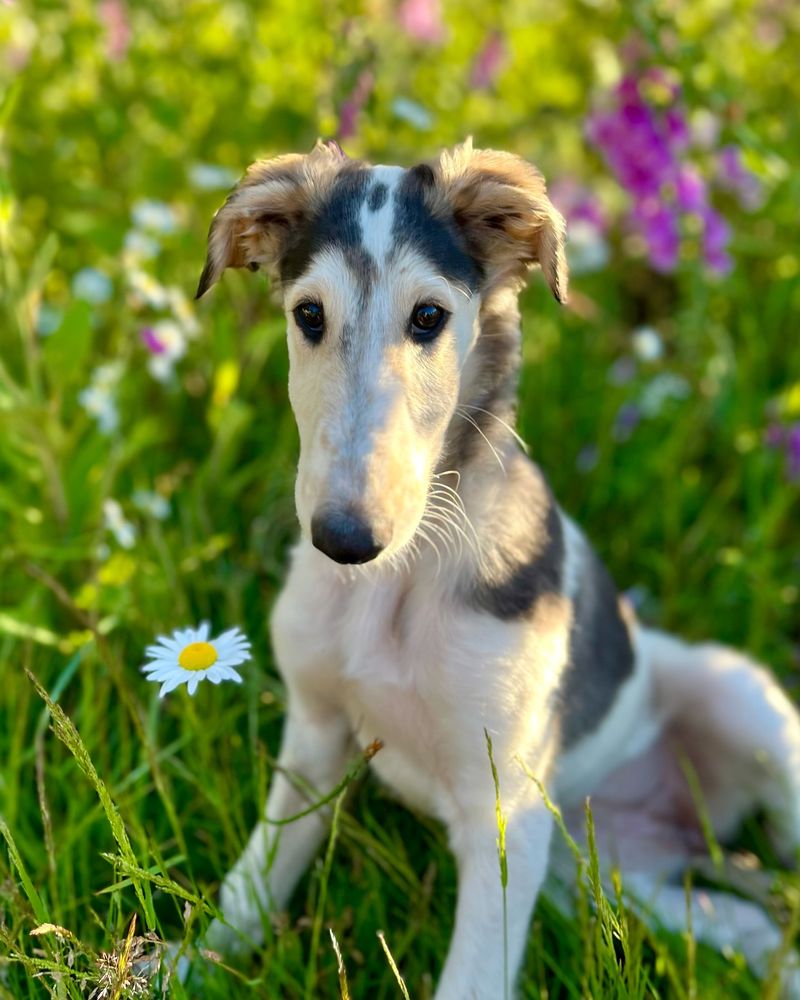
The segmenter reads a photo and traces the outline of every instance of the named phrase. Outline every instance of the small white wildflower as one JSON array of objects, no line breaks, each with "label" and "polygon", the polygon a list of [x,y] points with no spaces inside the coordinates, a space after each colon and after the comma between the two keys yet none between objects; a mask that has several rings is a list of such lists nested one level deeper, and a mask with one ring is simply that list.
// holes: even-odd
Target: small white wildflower
[{"label": "small white wildflower", "polygon": [[228,168],[220,165],[204,163],[196,163],[189,166],[188,177],[190,185],[196,189],[204,191],[225,190],[232,187],[238,180],[237,174]]},{"label": "small white wildflower", "polygon": [[63,316],[62,311],[44,303],[39,306],[36,317],[35,325],[36,331],[40,336],[45,337],[49,336],[57,330],[61,323]]},{"label": "small white wildflower", "polygon": [[159,321],[152,325],[151,330],[153,336],[159,345],[159,353],[151,355],[147,363],[148,370],[155,379],[162,382],[169,381],[173,374],[175,364],[186,352],[186,339],[183,331],[174,320],[165,320]]},{"label": "small white wildflower", "polygon": [[152,236],[133,228],[126,233],[123,246],[123,260],[127,268],[131,268],[139,261],[152,259],[157,256],[161,249],[159,241]]},{"label": "small white wildflower", "polygon": [[183,332],[175,321],[164,319],[152,324],[152,331],[161,348],[161,354],[173,360],[179,360],[186,352],[186,340]]},{"label": "small white wildflower", "polygon": [[688,382],[682,377],[673,373],[663,372],[651,380],[642,392],[640,400],[640,407],[646,417],[655,417],[660,413],[665,403],[671,399],[680,400],[688,397],[691,390]]},{"label": "small white wildflower", "polygon": [[655,328],[648,326],[643,326],[634,330],[632,334],[632,344],[635,355],[643,362],[656,362],[663,356],[664,346],[660,335]]},{"label": "small white wildflower", "polygon": [[596,272],[603,269],[609,261],[610,253],[608,244],[599,229],[587,220],[578,219],[570,224],[567,251],[570,269],[577,274]]},{"label": "small white wildflower", "polygon": [[171,286],[166,289],[169,305],[176,320],[181,326],[185,334],[190,338],[195,336],[200,332],[200,327],[192,308],[182,289],[176,286]]},{"label": "small white wildflower", "polygon": [[105,389],[111,389],[115,387],[122,375],[124,370],[123,362],[118,361],[111,361],[97,366],[92,375],[92,384]]},{"label": "small white wildflower", "polygon": [[170,514],[170,505],[167,499],[161,495],[153,491],[147,490],[138,490],[133,493],[131,500],[136,508],[142,512],[158,520],[164,520],[168,518]]},{"label": "small white wildflower", "polygon": [[704,108],[698,108],[692,114],[690,120],[690,131],[695,144],[704,149],[710,150],[716,148],[721,129],[721,123],[719,117],[709,110]]},{"label": "small white wildflower", "polygon": [[408,123],[418,130],[423,131],[429,130],[433,123],[433,118],[428,110],[416,102],[402,96],[397,98],[392,102],[391,109],[395,116]]},{"label": "small white wildflower", "polygon": [[157,310],[168,308],[169,303],[169,296],[166,288],[150,275],[136,267],[128,272],[128,285],[134,308],[141,308],[146,305]]},{"label": "small white wildflower", "polygon": [[177,229],[178,223],[177,215],[174,209],[166,203],[153,199],[139,199],[132,207],[132,218],[136,227],[143,230],[163,234],[168,234],[173,232]]},{"label": "small white wildflower", "polygon": [[174,372],[174,361],[166,355],[161,354],[159,355],[152,355],[148,358],[147,365],[147,369],[150,375],[157,381],[163,383],[167,383],[172,379]]},{"label": "small white wildflower", "polygon": [[96,419],[100,430],[105,434],[109,434],[116,430],[119,424],[119,414],[114,397],[108,389],[95,385],[90,385],[79,393],[78,402],[88,414]]},{"label": "small white wildflower", "polygon": [[225,679],[241,683],[243,677],[233,668],[251,659],[250,642],[238,627],[228,630],[215,639],[209,639],[210,625],[206,621],[197,628],[176,629],[171,636],[158,637],[157,642],[147,647],[146,653],[149,661],[141,668],[149,680],[161,683],[159,698],[186,682],[189,695],[193,696],[201,680],[207,679],[216,685]]},{"label": "small white wildflower", "polygon": [[131,549],[136,543],[136,527],[126,519],[119,503],[111,497],[103,501],[103,515],[105,528],[113,534],[117,542],[122,548]]},{"label": "small white wildflower", "polygon": [[75,274],[72,280],[72,292],[75,297],[94,305],[99,305],[108,301],[111,297],[113,290],[113,285],[109,276],[104,272],[96,268],[88,267],[82,269]]},{"label": "small white wildflower", "polygon": [[99,428],[104,433],[111,433],[116,429],[119,423],[119,416],[115,398],[115,389],[123,371],[123,366],[121,362],[109,362],[99,366],[93,371],[89,385],[79,393],[78,400],[81,406],[98,421]]}]

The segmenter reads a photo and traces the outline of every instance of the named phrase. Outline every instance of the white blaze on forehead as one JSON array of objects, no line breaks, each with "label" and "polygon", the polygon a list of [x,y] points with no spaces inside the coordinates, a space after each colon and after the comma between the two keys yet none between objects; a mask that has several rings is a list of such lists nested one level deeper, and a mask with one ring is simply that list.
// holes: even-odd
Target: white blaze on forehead
[{"label": "white blaze on forehead", "polygon": [[[362,243],[364,248],[379,264],[383,263],[394,242],[393,227],[395,212],[395,192],[405,171],[402,167],[390,166],[376,166],[370,172],[371,183],[361,207],[359,219],[362,235]],[[386,190],[379,208],[373,210],[370,206],[373,202],[372,197],[380,186]]]}]

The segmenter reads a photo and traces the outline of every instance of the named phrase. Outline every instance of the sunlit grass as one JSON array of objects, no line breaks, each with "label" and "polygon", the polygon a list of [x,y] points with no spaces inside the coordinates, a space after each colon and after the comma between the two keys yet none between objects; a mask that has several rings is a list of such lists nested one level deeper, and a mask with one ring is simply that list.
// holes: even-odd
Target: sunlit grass
[{"label": "sunlit grass", "polygon": [[[216,910],[217,889],[264,809],[285,707],[266,626],[296,531],[292,492],[298,440],[288,403],[284,323],[260,276],[232,274],[196,309],[188,305],[202,264],[205,232],[229,182],[258,154],[307,149],[318,135],[335,132],[337,113],[366,66],[375,65],[377,85],[348,149],[380,161],[411,163],[474,131],[477,143],[512,148],[538,161],[549,178],[573,174],[625,209],[582,137],[590,96],[619,72],[616,52],[634,27],[681,73],[691,108],[713,110],[730,140],[745,144],[770,198],[756,216],[723,206],[734,226],[735,271],[718,283],[687,257],[672,277],[657,276],[613,239],[608,266],[573,279],[571,308],[556,308],[537,279],[523,296],[523,360],[518,427],[565,509],[583,524],[623,590],[633,588],[642,618],[695,638],[713,637],[746,649],[773,669],[798,696],[798,486],[787,481],[784,455],[764,442],[771,421],[800,421],[799,267],[796,248],[797,184],[789,169],[798,146],[797,27],[779,5],[694,3],[670,24],[668,5],[544,4],[534,23],[521,9],[446,4],[448,37],[433,49],[400,38],[392,17],[358,20],[354,8],[188,2],[127,5],[135,29],[126,58],[111,60],[94,4],[0,5],[0,806],[0,999],[84,998],[136,951],[159,956],[166,941],[193,958],[189,985],[170,979],[169,996],[304,998],[431,998],[451,933],[457,877],[442,827],[393,803],[358,758],[340,787],[321,791],[336,813],[330,838],[284,914],[265,920],[265,945],[242,962],[199,960],[194,952]],[[654,931],[626,906],[623,885],[601,879],[587,809],[587,848],[567,842],[574,868],[564,898],[543,896],[537,905],[519,989],[522,998],[749,998],[777,993],[778,974],[759,986],[738,955],[718,956],[684,936]],[[178,625],[207,619],[218,629],[240,625],[255,647],[240,689],[201,687],[194,699],[177,690],[162,702],[140,673],[146,645]],[[787,952],[796,937],[800,880],[778,867],[759,822],[748,823],[740,843],[762,858],[761,901],[785,922]],[[168,317],[194,331],[165,383],[150,373],[152,326]],[[495,19],[507,37],[509,62],[492,90],[470,88],[470,67]],[[639,404],[663,374],[686,380],[687,398],[668,399],[626,437],[618,425],[622,406]],[[630,365],[635,327],[656,326],[664,357]],[[413,98],[432,121],[422,130],[391,110],[396,97]],[[215,191],[196,187],[197,164],[225,168]],[[130,549],[109,526],[109,500],[134,533]],[[157,234],[137,228],[143,200],[152,220],[169,230]],[[97,286],[90,304],[72,286],[80,272]],[[153,257],[131,256],[131,235],[142,253],[143,235],[158,244]],[[716,864],[702,878],[728,885],[735,875]],[[167,309],[141,303],[168,290],[174,297]],[[555,806],[556,838],[568,836]]]}]

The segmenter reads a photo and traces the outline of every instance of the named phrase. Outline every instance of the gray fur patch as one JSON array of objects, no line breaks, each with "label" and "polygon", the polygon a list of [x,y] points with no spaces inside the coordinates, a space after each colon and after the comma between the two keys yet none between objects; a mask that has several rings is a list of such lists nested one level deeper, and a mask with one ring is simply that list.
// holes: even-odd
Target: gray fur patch
[{"label": "gray fur patch", "polygon": [[[506,529],[503,549],[494,556],[499,557],[500,568],[474,582],[471,592],[471,604],[506,622],[532,614],[541,596],[561,593],[564,556],[564,540],[560,513],[542,475],[521,456],[527,470],[538,473],[538,477],[525,477],[522,482],[508,483],[508,491],[518,493],[514,499],[509,499],[507,507],[519,539],[509,536],[509,525],[498,525],[498,535]],[[537,486],[542,492],[536,496]],[[522,513],[516,510],[522,505]]]},{"label": "gray fur patch", "polygon": [[366,308],[370,289],[377,279],[378,269],[375,259],[363,246],[347,246],[343,251],[347,265],[358,285],[362,300],[362,308]]},{"label": "gray fur patch", "polygon": [[383,181],[375,184],[371,190],[367,199],[367,206],[370,212],[374,213],[380,210],[386,202],[388,195],[388,187]]},{"label": "gray fur patch", "polygon": [[324,203],[290,236],[280,264],[281,281],[285,283],[295,280],[308,270],[312,260],[325,247],[336,246],[345,251],[362,249],[363,236],[360,221],[360,211],[367,195],[370,171],[362,165],[355,164],[342,169]]},{"label": "gray fur patch", "polygon": [[392,233],[397,246],[408,246],[424,256],[439,274],[472,290],[478,289],[481,276],[481,267],[468,252],[465,238],[453,219],[432,212],[427,199],[428,192],[433,183],[433,173],[428,165],[421,165],[407,171],[396,190],[395,197],[395,210]]},{"label": "gray fur patch", "polygon": [[504,424],[513,427],[515,422],[515,405],[521,345],[519,326],[519,315],[516,307],[495,313],[490,302],[485,305],[481,318],[481,331],[475,349],[476,373],[467,389],[467,402],[463,404],[463,412],[454,418],[449,429],[443,461],[446,467],[462,468],[482,449],[487,448],[486,439],[495,443],[508,439],[510,432]]},{"label": "gray fur patch", "polygon": [[562,747],[567,749],[596,729],[615,701],[620,687],[631,676],[634,665],[634,655],[627,626],[620,612],[618,595],[610,575],[597,555],[587,546],[583,576],[575,605],[569,645],[569,661],[560,681],[559,699],[561,703]]}]

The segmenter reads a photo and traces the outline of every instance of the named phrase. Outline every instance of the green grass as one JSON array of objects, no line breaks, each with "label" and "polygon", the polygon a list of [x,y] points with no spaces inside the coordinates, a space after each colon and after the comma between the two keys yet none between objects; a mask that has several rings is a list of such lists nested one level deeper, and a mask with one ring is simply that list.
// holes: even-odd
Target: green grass
[{"label": "green grass", "polygon": [[[640,587],[643,618],[694,638],[715,637],[746,649],[772,667],[796,696],[800,626],[798,485],[787,482],[782,455],[762,443],[769,422],[800,418],[800,287],[796,240],[798,181],[787,168],[798,143],[797,27],[787,10],[776,50],[757,43],[755,5],[682,4],[673,21],[666,5],[543,4],[534,21],[515,5],[447,6],[449,40],[435,54],[400,37],[391,20],[355,5],[156,2],[130,7],[135,34],[125,60],[108,61],[93,5],[77,2],[1,7],[0,90],[0,835],[0,998],[87,997],[100,957],[133,932],[191,945],[214,913],[217,889],[263,808],[285,707],[265,628],[295,532],[292,486],[298,441],[287,399],[283,322],[259,277],[230,274],[195,313],[200,329],[167,385],[150,377],[138,331],[164,314],[134,302],[123,244],[137,199],[162,199],[174,207],[178,223],[143,270],[190,297],[202,264],[206,226],[225,191],[198,191],[187,178],[190,164],[212,162],[238,172],[256,155],[309,147],[317,134],[335,132],[336,112],[365,65],[375,65],[379,79],[349,149],[381,161],[412,162],[474,130],[477,143],[515,149],[539,162],[549,176],[571,173],[622,201],[580,136],[592,93],[604,82],[610,51],[637,25],[682,74],[691,106],[715,109],[730,140],[744,143],[767,186],[767,201],[755,216],[724,206],[734,228],[735,272],[714,283],[689,256],[673,278],[655,276],[615,238],[608,267],[573,282],[573,308],[559,311],[536,278],[522,299],[525,337],[519,427],[565,508],[583,524],[622,588]],[[202,983],[170,996],[319,997],[402,997],[379,931],[413,1000],[431,996],[447,947],[455,899],[455,872],[441,827],[396,805],[370,777],[352,783],[328,844],[254,958],[231,968],[197,967]],[[519,991],[522,998],[750,997],[776,995],[753,980],[739,957],[715,955],[687,936],[653,933],[600,885],[592,856],[576,859],[575,917],[566,918],[546,897],[538,903]],[[206,618],[218,629],[239,624],[255,646],[243,685],[175,692],[162,702],[137,670],[154,635]],[[683,377],[690,388],[620,441],[614,430],[616,414],[666,371]],[[104,435],[78,401],[99,365],[119,361],[119,430]],[[510,62],[492,91],[471,91],[467,72],[485,31],[497,23],[510,39]],[[643,322],[656,325],[666,346],[662,360],[639,364],[631,382],[614,385],[608,369],[631,350],[631,330]],[[72,290],[76,271],[99,267],[112,281],[108,300],[87,305]],[[123,550],[103,525],[102,504],[116,498],[138,533],[134,547]],[[412,97],[432,114],[432,129],[421,133],[391,112],[396,95]],[[784,916],[797,911],[798,880],[779,872],[771,901]],[[134,506],[137,490],[154,490],[171,505],[163,521]],[[756,821],[744,831],[742,844],[775,864]],[[58,311],[55,334],[38,332],[42,305]],[[345,972],[340,972],[328,928],[339,942]],[[30,933],[46,922],[67,933]]]}]

